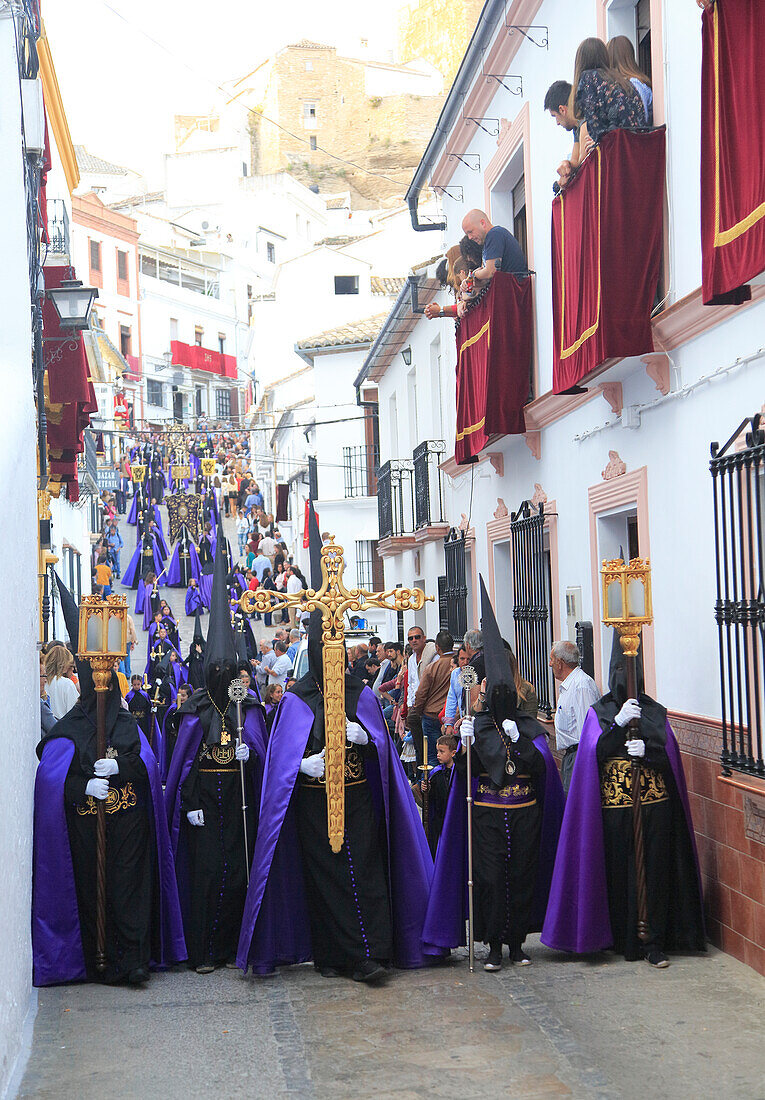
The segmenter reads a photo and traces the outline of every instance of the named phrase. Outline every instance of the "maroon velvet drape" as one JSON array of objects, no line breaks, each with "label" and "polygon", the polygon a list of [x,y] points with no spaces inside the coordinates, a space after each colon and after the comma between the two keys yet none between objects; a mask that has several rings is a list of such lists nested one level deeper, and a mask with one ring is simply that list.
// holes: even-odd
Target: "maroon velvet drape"
[{"label": "maroon velvet drape", "polygon": [[460,465],[471,462],[493,436],[525,433],[524,407],[530,396],[532,337],[532,283],[530,277],[518,278],[511,274],[498,272],[494,277],[486,297],[462,319],[457,334],[456,398],[457,405],[455,459]]},{"label": "maroon velvet drape", "polygon": [[702,291],[704,304],[734,304],[751,299],[751,289],[744,284],[765,269],[765,118],[762,77],[765,60],[765,7],[761,0],[720,0],[702,16],[701,189]]},{"label": "maroon velvet drape", "polygon": [[653,350],[650,316],[657,290],[661,259],[665,165],[665,131],[663,127],[643,133],[617,129],[606,134],[562,193],[552,201],[553,330],[554,334],[553,391],[561,394],[608,359],[643,354]]}]

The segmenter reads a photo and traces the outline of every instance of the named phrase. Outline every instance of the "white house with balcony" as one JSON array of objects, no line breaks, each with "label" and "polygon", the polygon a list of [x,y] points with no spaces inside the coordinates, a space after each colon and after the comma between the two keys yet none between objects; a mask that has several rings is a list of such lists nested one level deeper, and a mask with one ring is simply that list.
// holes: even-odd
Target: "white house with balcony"
[{"label": "white house with balcony", "polygon": [[[609,0],[573,5],[562,0],[488,0],[408,194],[412,220],[437,252],[460,241],[462,216],[476,206],[517,235],[532,271],[531,362],[521,368],[529,389],[523,430],[490,433],[465,465],[454,457],[485,421],[457,422],[457,389],[476,360],[465,346],[458,362],[453,320],[428,320],[400,298],[367,355],[358,383],[377,382],[380,420],[380,546],[387,584],[415,582],[442,599],[405,618],[433,635],[442,623],[456,631],[479,624],[478,576],[484,575],[504,635],[517,650],[522,674],[536,684],[544,716],[555,707],[555,688],[546,665],[550,642],[561,637],[580,641],[584,661],[605,691],[612,636],[602,625],[600,562],[620,557],[651,560],[654,622],[642,632],[646,690],[667,706],[685,758],[714,941],[763,971],[765,954],[743,916],[751,899],[743,882],[733,888],[730,909],[721,904],[719,866],[738,858],[715,823],[725,814],[746,837],[765,812],[763,647],[755,627],[763,610],[762,439],[756,418],[763,406],[764,249],[753,236],[746,269],[730,287],[731,304],[703,304],[700,210],[715,197],[700,189],[698,163],[716,157],[728,179],[743,172],[734,147],[711,146],[703,137],[699,108],[703,17],[708,44],[726,32],[726,13],[737,6],[719,4],[703,16],[695,5]],[[653,81],[653,132],[606,132],[561,197],[552,198],[557,166],[569,154],[571,139],[542,108],[550,84],[573,75],[575,47],[585,36],[627,34]],[[446,542],[429,536],[433,517],[408,505],[418,447],[441,437]],[[740,71],[703,67],[707,104],[751,95]],[[764,206],[726,217],[741,220],[715,237],[715,249],[759,229]],[[650,298],[618,312],[614,294],[642,271],[650,271]],[[418,199],[427,184],[441,196],[443,215],[437,227],[419,222]],[[417,274],[420,302],[454,303],[429,268]],[[482,408],[487,424],[508,377],[499,370]],[[643,335],[629,342],[629,353],[613,351],[613,333],[637,328]],[[625,250],[619,236],[652,217],[651,243],[638,231]],[[481,302],[482,338],[497,329],[499,319]],[[615,196],[608,181],[631,170],[633,182]]]}]

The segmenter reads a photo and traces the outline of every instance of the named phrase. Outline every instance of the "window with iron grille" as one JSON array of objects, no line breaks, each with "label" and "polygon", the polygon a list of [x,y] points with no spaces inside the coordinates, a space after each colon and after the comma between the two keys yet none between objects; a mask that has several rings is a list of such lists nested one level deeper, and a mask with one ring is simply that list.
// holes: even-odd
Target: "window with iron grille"
[{"label": "window with iron grille", "polygon": [[[718,639],[722,729],[721,762],[726,775],[733,770],[763,777],[765,772],[765,640],[762,635],[765,617],[765,437],[758,414],[742,422],[724,446],[712,443],[710,467],[713,483],[717,599],[715,605]],[[737,443],[745,430],[744,448]]]},{"label": "window with iron grille", "polygon": [[[443,591],[444,607],[447,612],[447,628],[454,638],[462,638],[467,630],[467,594],[465,540],[465,532],[451,529],[444,542],[445,566],[445,583]],[[441,603],[442,591],[439,583],[439,595]]]},{"label": "window with iron grille", "polygon": [[231,415],[231,392],[227,389],[216,389],[215,393],[216,399],[216,416],[220,419],[229,419]]},{"label": "window with iron grille", "polygon": [[308,470],[309,496],[312,501],[318,500],[318,474],[317,459],[313,456],[308,456]]},{"label": "window with iron grille", "polygon": [[146,382],[147,390],[147,400],[148,404],[160,407],[164,407],[164,387],[161,381],[151,378],[147,378]]},{"label": "window with iron grille", "polygon": [[378,451],[375,446],[343,447],[343,463],[345,498],[351,498],[374,495],[376,487],[376,479],[375,475],[379,460]]},{"label": "window with iron grille", "polygon": [[118,291],[123,294],[129,293],[128,278],[128,253],[118,249],[116,254],[117,258],[117,277]]},{"label": "window with iron grille", "polygon": [[521,676],[533,685],[537,693],[540,708],[550,719],[555,707],[555,685],[548,659],[552,641],[552,626],[550,613],[552,586],[549,546],[546,542],[544,506],[524,501],[511,518],[511,541],[515,650]]},{"label": "window with iron grille", "polygon": [[274,243],[269,241],[266,245],[267,261],[270,263],[276,263],[275,247]]},{"label": "window with iron grille", "polygon": [[373,590],[373,543],[368,540],[360,541],[356,540],[356,569],[357,585],[361,588],[369,590]]},{"label": "window with iron grille", "polygon": [[90,259],[90,266],[91,270],[101,273],[101,244],[99,241],[91,240],[89,241]]},{"label": "window with iron grille", "polygon": [[120,351],[123,356],[126,357],[132,354],[132,341],[131,328],[128,326],[120,325]]}]

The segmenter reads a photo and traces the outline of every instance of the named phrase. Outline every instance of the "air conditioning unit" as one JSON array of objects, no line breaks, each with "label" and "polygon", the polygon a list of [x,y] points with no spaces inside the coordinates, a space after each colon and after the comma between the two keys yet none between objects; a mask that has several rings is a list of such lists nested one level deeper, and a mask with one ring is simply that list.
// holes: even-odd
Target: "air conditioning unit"
[{"label": "air conditioning unit", "polygon": [[45,148],[45,114],[41,79],[22,79],[21,84],[24,138],[27,154],[42,156]]}]

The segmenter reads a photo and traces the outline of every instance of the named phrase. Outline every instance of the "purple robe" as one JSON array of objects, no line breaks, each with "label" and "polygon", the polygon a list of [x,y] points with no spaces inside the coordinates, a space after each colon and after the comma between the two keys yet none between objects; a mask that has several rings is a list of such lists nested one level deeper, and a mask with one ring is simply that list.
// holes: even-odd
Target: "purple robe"
[{"label": "purple robe", "polygon": [[[276,966],[309,961],[312,957],[310,923],[304,891],[301,855],[294,808],[290,805],[301,762],[314,720],[313,711],[300,699],[289,691],[281,701],[279,713],[268,743],[257,838],[236,963],[245,973],[250,966],[258,974],[270,973]],[[363,688],[357,707],[357,720],[367,732],[377,751],[377,761],[366,760],[366,773],[378,818],[385,821],[395,966],[415,969],[433,961],[425,959],[421,945],[421,932],[432,874],[432,859],[410,787],[387,731],[379,703],[369,688]]]},{"label": "purple robe", "polygon": [[135,526],[137,525],[138,509],[138,494],[134,493],[130,510],[128,514],[126,522],[131,525]]},{"label": "purple robe", "polygon": [[145,583],[142,577],[139,580],[135,605],[135,613],[142,615],[144,614],[145,602]]},{"label": "purple robe", "polygon": [[[177,741],[169,765],[164,796],[164,804],[175,866],[181,909],[185,915],[188,911],[189,889],[187,835],[187,824],[181,813],[181,795],[182,787],[198,754],[203,736],[202,722],[195,713],[184,714],[180,723]],[[247,769],[251,784],[249,796],[252,806],[257,807],[259,802],[262,765],[265,755],[265,731],[261,707],[252,707],[244,711],[242,738],[250,750],[252,766]]]},{"label": "purple robe", "polygon": [[209,609],[211,603],[212,593],[212,582],[213,578],[212,574],[201,573],[199,580],[199,587],[203,604],[207,608]]},{"label": "purple robe", "polygon": [[[180,550],[181,544],[179,540],[175,545],[166,576],[168,586],[177,587],[182,587],[180,564]],[[192,577],[198,581],[201,573],[201,568],[197,551],[193,543],[189,542],[189,564]]]},{"label": "purple robe", "polygon": [[[467,885],[467,786],[465,773],[457,770],[452,777],[442,831],[437,850],[434,876],[423,933],[424,951],[430,953],[465,945],[468,908]],[[563,812],[563,791],[558,771],[544,737],[540,735],[532,742],[545,760],[546,772],[544,787],[538,794],[542,801],[542,821],[530,931],[540,931],[544,919]]]},{"label": "purple robe", "polygon": [[[603,731],[597,715],[589,709],[582,731],[564,816],[550,894],[550,899],[541,937],[542,942],[551,948],[583,954],[591,953],[610,947],[613,942],[609,913],[603,831],[600,776],[597,757],[597,745]],[[695,840],[683,769],[678,746],[671,727],[667,721],[665,750],[669,761],[691,841],[700,898],[702,894]]]},{"label": "purple robe", "polygon": [[[43,750],[35,782],[32,916],[33,980],[35,986],[87,980],[71,851],[68,834],[64,796],[64,783],[74,754],[74,742],[60,736],[49,741]],[[159,882],[159,916],[160,950],[154,966],[169,966],[187,958],[178,896],[157,761],[143,734],[139,733],[142,759],[147,771],[151,793],[149,806]]]},{"label": "purple robe", "polygon": [[203,614],[204,606],[201,591],[198,583],[196,587],[188,586],[185,599],[185,614],[188,616],[194,616],[198,611]]}]

